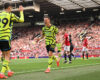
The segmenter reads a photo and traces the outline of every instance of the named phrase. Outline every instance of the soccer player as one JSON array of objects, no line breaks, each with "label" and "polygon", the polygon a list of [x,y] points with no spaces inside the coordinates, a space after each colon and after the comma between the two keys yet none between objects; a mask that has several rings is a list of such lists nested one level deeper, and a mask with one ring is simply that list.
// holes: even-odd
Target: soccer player
[{"label": "soccer player", "polygon": [[46,17],[45,15],[44,20],[45,25],[42,29],[42,35],[38,40],[38,41],[44,38],[45,37],[46,48],[49,56],[48,65],[48,67],[45,72],[47,73],[50,72],[52,63],[53,63],[53,59],[54,60],[57,62],[57,66],[59,66],[59,62],[55,56],[54,57],[53,52],[56,52],[54,50],[56,46],[56,35],[58,32],[58,28],[55,26],[51,24],[50,19],[47,15]]},{"label": "soccer player", "polygon": [[64,51],[64,56],[65,60],[64,63],[67,63],[67,56],[68,54],[69,62],[70,63],[71,63],[71,59],[70,50],[70,45],[69,36],[66,32],[66,30],[64,36],[64,40],[63,44],[65,44]]},{"label": "soccer player", "polygon": [[[24,22],[23,7],[21,6],[19,6],[20,16],[20,18],[15,15],[16,14],[11,13],[12,7],[10,3],[6,3],[5,2],[4,7],[5,10],[0,13],[0,49],[2,52],[3,57],[4,59],[2,65],[2,67],[0,75],[0,79],[4,79],[12,76],[14,72],[12,72],[9,66],[10,58],[11,46],[11,42],[12,30],[13,24],[12,26],[13,22]],[[5,76],[5,72],[8,71],[8,76],[9,77]]]},{"label": "soccer player", "polygon": [[72,53],[74,48],[74,46],[72,42],[71,34],[69,35],[70,47],[70,52],[71,58],[73,55],[74,59],[76,58],[74,54]]},{"label": "soccer player", "polygon": [[60,38],[60,33],[58,33],[56,41],[56,45],[58,57],[59,57],[58,60],[59,62],[61,59],[61,54],[62,44]]},{"label": "soccer player", "polygon": [[82,56],[84,61],[85,52],[86,54],[87,60],[88,58],[88,51],[87,53],[88,49],[88,39],[86,38],[86,34],[83,39],[83,43]]}]

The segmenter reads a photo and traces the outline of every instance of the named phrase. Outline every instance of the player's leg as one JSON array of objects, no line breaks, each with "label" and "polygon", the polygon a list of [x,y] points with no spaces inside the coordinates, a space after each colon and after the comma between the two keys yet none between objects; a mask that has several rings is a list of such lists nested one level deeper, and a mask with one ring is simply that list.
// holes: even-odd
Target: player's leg
[{"label": "player's leg", "polygon": [[71,63],[71,57],[70,50],[70,46],[67,46],[67,54],[69,59],[69,63]]},{"label": "player's leg", "polygon": [[85,51],[85,47],[83,47],[82,52],[82,57],[84,61]]},{"label": "player's leg", "polygon": [[59,63],[62,57],[61,54],[61,50],[59,50],[57,51],[58,59]]},{"label": "player's leg", "polygon": [[70,51],[67,51],[68,56],[69,60],[69,63],[71,63],[72,59],[71,61],[71,56]]},{"label": "player's leg", "polygon": [[54,56],[53,54],[55,51],[55,49],[56,45],[54,44],[55,45],[51,45],[50,50],[51,52],[52,50],[52,53],[53,57],[52,55],[52,59],[56,61],[57,65],[58,68],[59,66],[59,61],[55,55]]},{"label": "player's leg", "polygon": [[75,57],[74,56],[72,52],[72,46],[70,46],[70,51],[71,59],[73,58],[71,57]]},{"label": "player's leg", "polygon": [[[3,52],[5,55],[4,59],[5,58],[3,62],[4,67],[6,67],[6,71],[8,72],[8,77],[10,77],[15,73],[13,72],[12,72],[9,66],[10,60],[10,52],[12,51],[8,50],[10,51],[5,51]],[[0,71],[3,72],[3,69]],[[5,69],[4,68],[4,70],[5,70]]]},{"label": "player's leg", "polygon": [[53,56],[54,51],[55,53],[55,48],[56,46],[52,44],[51,46],[50,44],[49,51],[49,56],[52,57],[53,60],[57,61],[57,59],[54,54]]},{"label": "player's leg", "polygon": [[88,53],[86,49],[86,56],[88,60]]},{"label": "player's leg", "polygon": [[61,57],[61,49],[62,51],[61,47],[62,47],[61,43],[57,43],[56,45],[57,49],[58,60],[60,63]]},{"label": "player's leg", "polygon": [[72,53],[74,48],[72,45],[70,48],[70,52],[71,58],[71,60],[73,56],[75,60],[75,58],[76,58],[74,54]]},{"label": "player's leg", "polygon": [[67,49],[65,45],[64,50],[64,63],[67,63],[67,59],[66,50]]},{"label": "player's leg", "polygon": [[1,62],[5,61],[4,60],[5,54],[2,54],[1,58]]},{"label": "player's leg", "polygon": [[71,58],[76,56],[71,52]]},{"label": "player's leg", "polygon": [[9,69],[8,65],[10,61],[9,58],[10,60],[10,50],[8,51],[4,51],[1,53],[5,54],[3,64],[4,67],[2,67],[6,69],[3,70],[2,68],[1,73],[5,73],[6,70],[8,70],[9,72],[10,68]]},{"label": "player's leg", "polygon": [[48,66],[48,70],[45,72],[50,72],[51,66],[53,62],[53,60],[52,56],[53,58],[52,51],[49,51],[49,55]]},{"label": "player's leg", "polygon": [[48,63],[48,67],[45,72],[47,73],[50,72],[52,63],[53,63],[53,60],[56,60],[57,62],[57,58],[54,56],[52,51],[49,51],[49,58]]},{"label": "player's leg", "polygon": [[83,50],[82,55],[83,60],[84,60],[85,52]]},{"label": "player's leg", "polygon": [[[5,51],[1,52],[3,53],[4,56],[5,54],[4,59],[4,60],[2,64],[1,74],[0,73],[2,79],[3,76],[2,75],[4,75],[6,71],[11,72],[10,67],[9,69],[9,65],[10,53],[10,49],[9,51]],[[7,78],[5,75],[4,78]]]},{"label": "player's leg", "polygon": [[62,56],[61,55],[61,51],[58,51],[58,58],[59,56],[58,61],[60,61]]},{"label": "player's leg", "polygon": [[[5,73],[7,69],[5,65],[4,59],[2,62],[2,68],[0,74],[0,79],[7,79],[9,77],[5,76]],[[3,51],[2,54],[3,55],[4,55]]]},{"label": "player's leg", "polygon": [[53,60],[52,56],[53,58],[52,51],[50,51],[50,45],[47,45],[46,47],[49,59],[48,60],[48,67],[45,72],[47,73],[50,72],[51,66],[53,62]]},{"label": "player's leg", "polygon": [[64,52],[64,60],[65,58],[64,63],[67,63],[67,55],[65,50]]},{"label": "player's leg", "polygon": [[59,62],[55,56],[53,54],[55,46],[56,45],[50,45],[46,47],[48,52],[49,52],[49,58],[48,63],[48,67],[45,72],[47,73],[50,72],[51,66],[53,62],[54,59],[57,63],[57,66],[59,66]]},{"label": "player's leg", "polygon": [[8,75],[9,77],[13,75],[13,73],[10,69],[9,67],[10,57],[10,51],[11,47],[10,46],[9,41],[3,41],[2,44],[2,48],[1,48],[4,59],[3,64],[2,62],[2,67],[0,75],[0,78],[6,78],[8,77],[4,76],[5,72],[8,71]]}]

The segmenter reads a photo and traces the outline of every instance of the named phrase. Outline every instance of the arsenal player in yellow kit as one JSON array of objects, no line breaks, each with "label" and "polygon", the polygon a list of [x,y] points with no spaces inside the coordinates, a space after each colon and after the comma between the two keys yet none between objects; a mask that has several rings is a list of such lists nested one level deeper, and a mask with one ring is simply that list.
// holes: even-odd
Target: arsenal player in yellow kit
[{"label": "arsenal player in yellow kit", "polygon": [[[20,6],[19,5],[20,17],[17,17],[15,14],[11,13],[12,7],[10,3],[6,3],[5,2],[4,7],[5,10],[0,13],[0,49],[2,52],[3,57],[4,59],[2,65],[2,67],[0,75],[0,79],[4,79],[12,76],[14,72],[12,72],[9,66],[9,63],[10,59],[9,61],[10,57],[11,45],[11,38],[12,34],[13,22],[24,22],[24,19],[23,8],[24,7]],[[8,77],[6,76],[5,75],[6,70],[8,73]]]}]

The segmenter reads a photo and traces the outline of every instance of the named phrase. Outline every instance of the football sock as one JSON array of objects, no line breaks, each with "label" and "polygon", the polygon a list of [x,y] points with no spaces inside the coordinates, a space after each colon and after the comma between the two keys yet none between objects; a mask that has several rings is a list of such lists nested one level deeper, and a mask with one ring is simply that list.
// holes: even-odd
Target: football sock
[{"label": "football sock", "polygon": [[50,56],[48,62],[48,68],[51,68],[51,66],[53,62],[52,56]]},{"label": "football sock", "polygon": [[2,66],[1,73],[5,73],[7,69],[7,71],[10,71],[10,69],[8,65],[9,63],[9,61],[4,60]]}]

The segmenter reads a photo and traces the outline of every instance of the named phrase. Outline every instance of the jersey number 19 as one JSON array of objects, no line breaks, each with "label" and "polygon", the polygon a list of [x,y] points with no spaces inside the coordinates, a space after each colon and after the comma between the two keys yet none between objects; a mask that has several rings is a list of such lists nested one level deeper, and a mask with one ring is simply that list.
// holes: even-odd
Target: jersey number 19
[{"label": "jersey number 19", "polygon": [[[8,19],[7,18],[3,18],[2,21],[0,18],[0,23],[4,24],[3,27],[4,28],[5,28],[8,22]],[[1,27],[1,26],[0,25],[0,27]]]}]

